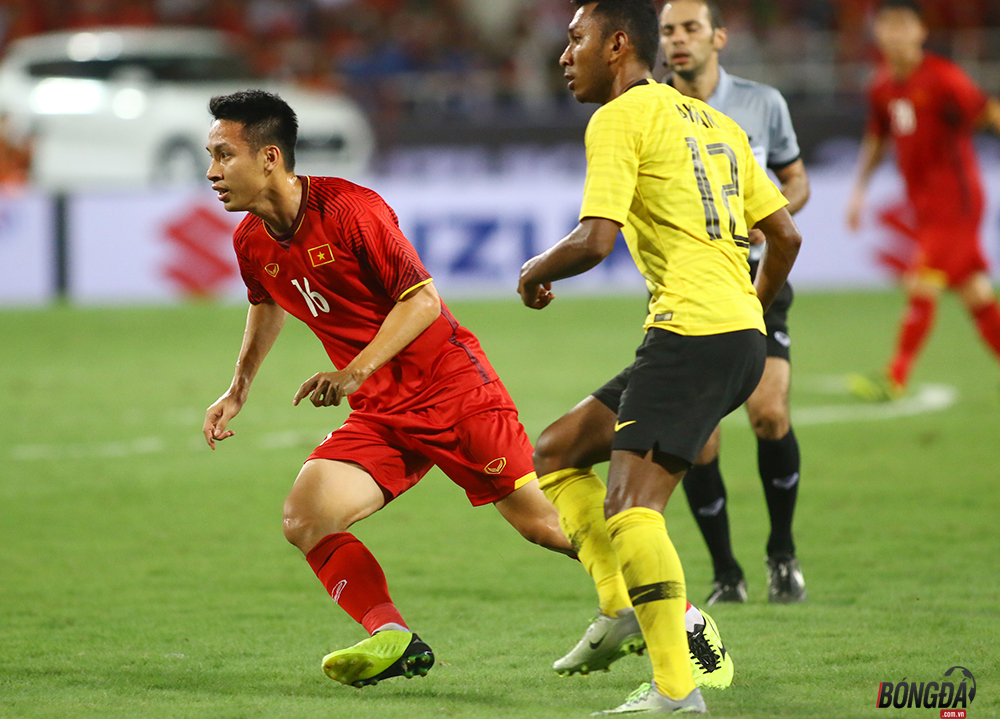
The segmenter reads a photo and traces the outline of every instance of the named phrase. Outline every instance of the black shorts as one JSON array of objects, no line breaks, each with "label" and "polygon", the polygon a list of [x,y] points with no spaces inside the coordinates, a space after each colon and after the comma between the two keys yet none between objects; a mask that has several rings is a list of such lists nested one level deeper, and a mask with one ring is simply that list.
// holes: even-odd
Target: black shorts
[{"label": "black shorts", "polygon": [[619,415],[612,449],[645,452],[651,449],[678,457],[692,464],[721,419],[744,403],[753,392],[762,376],[766,354],[765,337],[755,329],[705,336],[684,336],[657,328],[650,328],[636,353],[636,361],[592,395]]},{"label": "black shorts", "polygon": [[[779,292],[772,304],[764,314],[767,336],[767,356],[781,358],[790,362],[790,350],[791,340],[789,334],[787,319],[789,309],[793,303],[794,293],[790,284],[786,282]],[[750,262],[751,278],[755,278],[759,262]]]}]

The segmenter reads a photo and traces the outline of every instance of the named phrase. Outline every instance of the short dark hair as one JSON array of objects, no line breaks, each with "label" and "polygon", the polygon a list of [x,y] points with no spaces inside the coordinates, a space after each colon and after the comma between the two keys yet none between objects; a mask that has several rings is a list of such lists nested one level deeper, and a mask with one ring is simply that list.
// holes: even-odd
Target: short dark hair
[{"label": "short dark hair", "polygon": [[286,170],[290,172],[294,171],[298,124],[296,114],[288,104],[276,94],[257,89],[251,89],[211,98],[209,107],[213,119],[237,122],[242,125],[242,135],[253,152],[257,154],[263,147],[274,145],[279,148],[283,156]]},{"label": "short dark hair", "polygon": [[878,5],[876,11],[878,13],[888,10],[908,10],[912,12],[923,21],[924,13],[921,4],[916,0],[882,0]]},{"label": "short dark hair", "polygon": [[613,32],[622,31],[628,36],[634,47],[639,60],[647,65],[651,70],[654,66],[659,45],[659,24],[656,10],[651,0],[573,0],[574,5],[578,8],[595,3],[594,14],[602,17],[602,31],[605,38]]},{"label": "short dark hair", "polygon": [[[725,27],[723,16],[722,12],[718,3],[713,0],[691,0],[703,5],[708,11],[710,22],[710,28],[712,31]],[[666,5],[678,1],[676,0],[667,0],[663,4],[664,8]]]},{"label": "short dark hair", "polygon": [[717,2],[713,0],[701,0],[707,8],[709,12],[711,27],[712,30],[720,29],[725,27],[725,25],[722,12]]}]

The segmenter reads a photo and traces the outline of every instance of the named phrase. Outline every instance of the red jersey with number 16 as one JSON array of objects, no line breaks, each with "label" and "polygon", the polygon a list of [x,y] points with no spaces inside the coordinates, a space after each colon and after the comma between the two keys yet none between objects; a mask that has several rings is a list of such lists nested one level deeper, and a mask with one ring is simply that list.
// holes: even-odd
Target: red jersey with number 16
[{"label": "red jersey with number 16", "polygon": [[[251,304],[272,300],[308,325],[319,338],[336,368],[344,368],[375,336],[395,302],[432,280],[412,245],[400,231],[395,213],[377,193],[342,179],[300,176],[303,194],[299,214],[287,235],[275,236],[261,219],[249,213],[234,232],[234,245]],[[440,315],[428,329],[347,398],[352,409],[369,412],[398,412],[426,408],[497,379],[475,335],[459,325],[442,300]]]},{"label": "red jersey with number 16", "polygon": [[896,80],[884,66],[873,82],[870,92],[871,111],[868,130],[881,137],[892,136],[895,142],[898,166],[905,180],[911,203],[921,224],[943,224],[954,220],[978,222],[983,206],[983,193],[972,137],[988,98],[955,63],[928,52],[919,66],[905,80]]}]

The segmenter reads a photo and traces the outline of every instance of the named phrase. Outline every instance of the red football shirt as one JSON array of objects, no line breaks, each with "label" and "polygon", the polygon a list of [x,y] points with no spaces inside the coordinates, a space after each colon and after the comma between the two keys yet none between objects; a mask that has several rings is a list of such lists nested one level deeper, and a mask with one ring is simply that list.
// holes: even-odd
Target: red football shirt
[{"label": "red football shirt", "polygon": [[886,67],[880,69],[870,89],[870,106],[869,131],[883,137],[891,135],[895,142],[898,166],[904,178],[910,200],[922,224],[942,224],[954,219],[978,221],[983,205],[983,191],[972,139],[976,126],[986,106],[987,97],[955,63],[930,53],[909,77],[901,81],[894,78]]},{"label": "red football shirt", "polygon": [[[262,220],[249,213],[234,232],[234,245],[250,303],[257,304],[270,299],[307,324],[320,339],[335,367],[343,368],[372,340],[397,300],[431,280],[413,246],[400,231],[395,213],[377,193],[342,179],[301,176],[303,195],[299,213],[289,234],[275,237]],[[371,412],[396,412],[425,408],[497,379],[476,337],[456,321],[442,300],[441,315],[418,338],[374,374],[347,400],[353,409]]]}]

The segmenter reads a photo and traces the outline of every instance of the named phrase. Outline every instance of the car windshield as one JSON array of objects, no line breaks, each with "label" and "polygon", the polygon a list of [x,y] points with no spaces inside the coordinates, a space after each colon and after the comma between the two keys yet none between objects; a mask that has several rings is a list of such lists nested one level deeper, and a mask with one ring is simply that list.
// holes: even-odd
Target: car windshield
[{"label": "car windshield", "polygon": [[122,56],[108,60],[75,61],[68,59],[32,63],[27,67],[31,77],[61,77],[104,80],[135,74],[145,75],[157,81],[188,83],[253,79],[254,75],[247,64],[240,57],[229,55],[216,55],[196,57],[182,56],[145,57],[135,56]]}]

